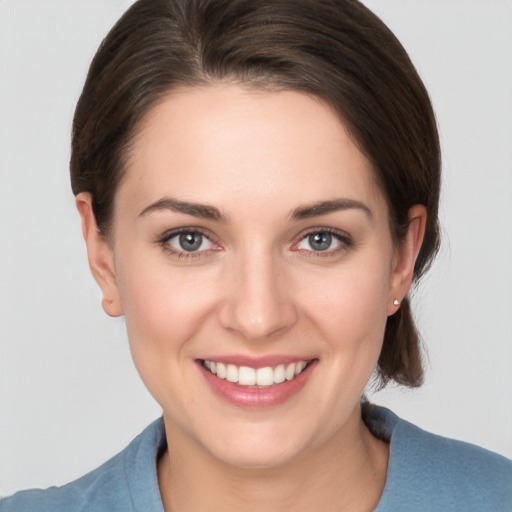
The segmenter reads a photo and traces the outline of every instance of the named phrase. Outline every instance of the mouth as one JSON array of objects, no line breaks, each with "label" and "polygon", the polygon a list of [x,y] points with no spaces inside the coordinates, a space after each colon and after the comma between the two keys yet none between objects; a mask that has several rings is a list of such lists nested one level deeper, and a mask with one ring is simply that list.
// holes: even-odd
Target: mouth
[{"label": "mouth", "polygon": [[248,366],[239,366],[231,364],[206,360],[202,360],[201,363],[204,369],[216,377],[237,385],[241,387],[261,389],[265,389],[286,382],[292,381],[302,374],[311,362],[306,360],[272,366],[268,366],[260,368],[255,368]]}]

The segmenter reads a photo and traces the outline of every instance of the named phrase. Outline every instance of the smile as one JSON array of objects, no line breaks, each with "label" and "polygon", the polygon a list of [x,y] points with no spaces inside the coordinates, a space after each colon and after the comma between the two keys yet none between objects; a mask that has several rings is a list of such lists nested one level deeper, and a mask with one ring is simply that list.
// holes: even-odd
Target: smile
[{"label": "smile", "polygon": [[286,364],[280,364],[274,367],[253,368],[246,366],[238,366],[231,364],[225,364],[221,362],[216,362],[205,360],[201,362],[204,368],[217,377],[240,386],[263,388],[268,387],[288,381],[292,381],[305,370],[308,365],[309,361],[302,361]]}]

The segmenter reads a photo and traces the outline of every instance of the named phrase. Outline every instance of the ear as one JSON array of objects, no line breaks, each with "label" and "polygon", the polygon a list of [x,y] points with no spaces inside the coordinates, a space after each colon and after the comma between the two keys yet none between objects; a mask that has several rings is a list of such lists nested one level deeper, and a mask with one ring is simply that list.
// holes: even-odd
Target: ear
[{"label": "ear", "polygon": [[409,222],[407,232],[399,247],[397,248],[393,262],[388,300],[388,316],[394,314],[399,308],[402,301],[408,292],[412,282],[415,263],[422,244],[425,232],[427,214],[426,209],[423,205],[415,205],[410,209],[408,214]]},{"label": "ear", "polygon": [[113,252],[109,244],[105,235],[101,233],[98,228],[92,207],[92,197],[90,193],[83,192],[76,195],[76,205],[81,218],[83,236],[86,244],[90,269],[103,294],[102,307],[109,316],[115,317],[123,315],[116,279]]}]

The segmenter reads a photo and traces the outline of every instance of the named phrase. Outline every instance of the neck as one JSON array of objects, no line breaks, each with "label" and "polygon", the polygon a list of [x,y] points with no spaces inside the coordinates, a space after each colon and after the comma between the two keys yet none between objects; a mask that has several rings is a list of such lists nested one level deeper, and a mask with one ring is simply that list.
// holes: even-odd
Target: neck
[{"label": "neck", "polygon": [[321,510],[326,511],[370,511],[376,508],[385,483],[389,450],[388,445],[373,436],[362,421],[358,407],[347,423],[326,443],[282,466],[270,468],[240,468],[229,465],[211,456],[166,421],[166,432],[170,447],[160,459],[158,465],[159,484],[165,512],[214,512],[219,511],[276,512],[286,510],[305,512]]}]

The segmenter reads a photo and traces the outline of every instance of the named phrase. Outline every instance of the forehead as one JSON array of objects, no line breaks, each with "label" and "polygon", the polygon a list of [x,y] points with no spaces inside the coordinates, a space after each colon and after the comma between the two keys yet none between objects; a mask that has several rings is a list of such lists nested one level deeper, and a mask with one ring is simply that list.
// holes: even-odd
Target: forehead
[{"label": "forehead", "polygon": [[342,122],[332,109],[319,99],[296,91],[269,92],[232,85],[221,84],[207,87],[182,89],[173,92],[151,109],[139,126],[129,157],[120,193],[130,193],[134,201],[153,201],[166,194],[186,200],[198,200],[227,207],[236,197],[244,199],[246,206],[258,201],[275,209],[279,205],[293,209],[297,203],[306,203],[341,196],[359,200],[378,202],[382,199],[371,164],[357,148]]}]

